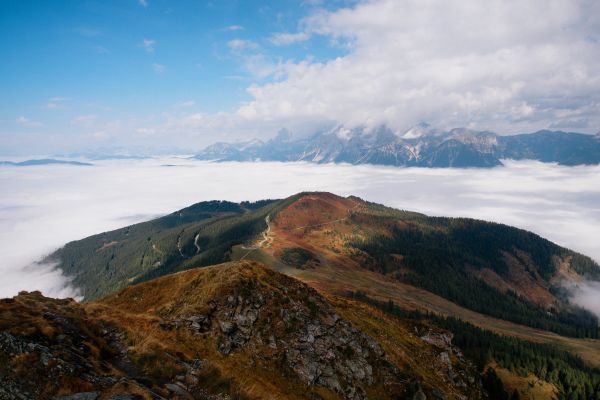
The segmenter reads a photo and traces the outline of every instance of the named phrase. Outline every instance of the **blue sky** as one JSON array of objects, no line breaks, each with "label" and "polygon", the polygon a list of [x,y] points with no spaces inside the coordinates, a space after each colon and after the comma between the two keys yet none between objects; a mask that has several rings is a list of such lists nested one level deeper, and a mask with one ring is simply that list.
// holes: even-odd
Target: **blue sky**
[{"label": "blue sky", "polygon": [[[245,89],[251,84],[268,82],[272,77],[266,70],[281,60],[326,59],[341,53],[341,48],[329,46],[326,40],[313,39],[295,46],[276,46],[270,39],[274,33],[296,31],[300,18],[315,7],[312,3],[288,0],[268,1],[204,1],[118,0],[114,1],[4,1],[0,3],[0,51],[4,59],[0,65],[2,88],[0,96],[0,116],[3,131],[43,131],[49,135],[62,130],[73,130],[71,122],[131,118],[150,118],[172,108],[196,108],[208,113],[234,110],[250,97]],[[247,59],[250,55],[255,57],[251,66]]]},{"label": "blue sky", "polygon": [[479,2],[459,1],[271,1],[10,1],[0,1],[0,125],[1,153],[42,153],[113,147],[194,150],[215,140],[243,140],[255,137],[267,138],[283,126],[301,134],[336,124],[352,126],[386,124],[400,131],[423,121],[443,127],[467,126],[508,133],[547,128],[594,132],[599,130],[600,90],[597,4],[587,1],[531,1],[526,3],[494,1],[483,8]]}]

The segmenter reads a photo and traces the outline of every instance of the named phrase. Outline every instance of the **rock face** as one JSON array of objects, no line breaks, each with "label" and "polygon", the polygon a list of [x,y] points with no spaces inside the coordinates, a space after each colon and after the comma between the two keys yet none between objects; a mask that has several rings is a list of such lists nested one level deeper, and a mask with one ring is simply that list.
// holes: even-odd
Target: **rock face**
[{"label": "rock face", "polygon": [[122,345],[117,337],[115,329],[88,318],[82,307],[73,300],[58,300],[45,298],[38,292],[28,293],[22,292],[16,298],[0,300],[0,400],[27,399],[96,400],[105,392],[125,396],[140,396],[151,392],[133,376],[119,371],[119,366],[123,364],[124,358],[120,351]]},{"label": "rock face", "polygon": [[[312,289],[288,277],[279,276],[284,286],[275,289],[250,276],[242,285],[232,287],[230,292],[223,295],[221,301],[214,299],[208,304],[208,313],[179,316],[169,322],[172,327],[184,327],[199,335],[216,339],[218,351],[224,355],[242,351],[250,352],[255,359],[275,360],[308,386],[322,386],[348,399],[357,400],[366,398],[364,387],[380,383],[393,392],[400,390],[410,380],[387,360],[384,350],[374,339],[356,329],[347,321],[341,318],[322,296]],[[268,270],[267,274],[276,274]]]},{"label": "rock face", "polygon": [[[423,341],[432,345],[437,349],[437,356],[436,365],[439,372],[449,379],[454,386],[460,388],[466,388],[470,386],[474,383],[472,371],[461,369],[455,369],[453,365],[452,359],[455,358],[459,360],[461,364],[465,364],[465,359],[460,349],[452,345],[452,334],[448,332],[436,332],[426,326],[419,328],[415,328],[417,336]],[[435,398],[444,398],[439,395]]]},{"label": "rock face", "polygon": [[171,275],[128,288],[99,302],[82,305],[72,300],[47,299],[39,293],[22,293],[14,298],[0,300],[0,400],[50,399],[61,400],[133,400],[166,399],[205,400],[285,398],[300,399],[408,399],[416,398],[483,399],[477,373],[467,374],[457,361],[462,355],[452,347],[450,335],[434,329],[419,328],[415,335],[393,325],[402,323],[381,315],[376,318],[382,328],[372,331],[357,323],[369,318],[374,309],[365,310],[340,298],[327,299],[305,284],[253,262],[224,264]]}]

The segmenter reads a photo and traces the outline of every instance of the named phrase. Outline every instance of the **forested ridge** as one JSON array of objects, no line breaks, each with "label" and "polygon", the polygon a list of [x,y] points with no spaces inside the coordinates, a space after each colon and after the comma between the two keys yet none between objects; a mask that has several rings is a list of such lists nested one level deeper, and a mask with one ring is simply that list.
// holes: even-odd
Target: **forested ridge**
[{"label": "forested ridge", "polygon": [[[480,328],[453,317],[445,317],[434,314],[415,311],[408,311],[400,307],[391,301],[383,302],[374,299],[361,292],[348,292],[348,297],[368,303],[392,315],[402,318],[428,322],[452,332],[454,336],[452,343],[460,348],[466,356],[478,366],[484,377],[484,383],[491,385],[495,378],[489,374],[485,374],[486,368],[493,360],[500,366],[522,376],[526,376],[530,373],[547,382],[554,384],[559,390],[559,400],[600,400],[600,370],[589,367],[579,358],[552,345],[535,343],[501,335]],[[507,392],[505,397],[491,397],[496,399],[509,398]],[[487,387],[489,392],[494,388]]]},{"label": "forested ridge", "polygon": [[56,260],[63,271],[73,278],[73,283],[80,289],[87,300],[98,298],[133,283],[141,282],[170,273],[194,267],[213,265],[229,260],[231,247],[249,240],[266,228],[264,218],[279,204],[271,199],[262,201],[235,203],[223,201],[201,202],[166,216],[69,243],[48,257],[48,260]]},{"label": "forested ridge", "polygon": [[[505,225],[464,218],[429,217],[423,214],[393,209],[353,197],[348,199],[358,205],[348,210],[347,217],[339,219],[340,223],[351,227],[356,234],[339,234],[350,257],[358,254],[368,256],[357,259],[360,265],[439,295],[466,308],[506,320],[573,337],[598,337],[598,319],[592,314],[569,304],[560,288],[551,283],[556,271],[557,260],[564,260],[575,273],[596,279],[600,277],[600,267],[592,260],[555,244],[530,232]],[[160,218],[69,243],[49,257],[71,278],[87,300],[96,299],[128,285],[186,269],[211,265],[231,260],[233,246],[250,245],[267,229],[266,216],[276,221],[280,210],[302,198],[319,198],[319,193],[301,193],[286,199],[236,203],[224,201],[201,202]],[[472,272],[487,269],[502,277],[510,276],[507,257],[517,264],[511,267],[537,284],[547,287],[547,295],[558,300],[550,304],[536,303],[511,288],[503,291],[474,276]],[[318,268],[328,262],[320,248],[297,247],[280,253],[281,263],[300,268]],[[316,208],[309,212],[329,218],[323,204],[316,201]],[[331,201],[338,201],[343,198],[323,193]],[[322,225],[334,230],[333,225]]]},{"label": "forested ridge", "polygon": [[[558,333],[565,336],[598,338],[599,334],[597,317],[586,310],[570,305],[566,301],[559,307],[545,308],[510,290],[502,292],[470,274],[468,268],[476,269],[489,268],[500,276],[506,275],[508,267],[505,258],[507,253],[519,260],[526,272],[534,278],[540,277],[545,282],[549,282],[556,269],[552,256],[570,257],[573,270],[591,278],[599,278],[600,268],[593,260],[559,246],[530,232],[500,224],[468,219],[416,216],[403,226],[390,225],[386,228],[392,234],[378,235],[352,240],[351,246],[369,255],[373,263],[370,268],[404,282],[424,288],[469,309],[506,320]],[[548,283],[549,291],[558,294],[561,289]],[[401,255],[400,260],[390,255]]]}]

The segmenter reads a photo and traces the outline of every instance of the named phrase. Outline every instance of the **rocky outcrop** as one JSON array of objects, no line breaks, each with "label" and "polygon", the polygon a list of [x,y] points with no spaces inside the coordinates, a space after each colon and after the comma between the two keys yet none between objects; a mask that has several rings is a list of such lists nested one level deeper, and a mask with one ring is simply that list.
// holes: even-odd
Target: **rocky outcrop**
[{"label": "rocky outcrop", "polygon": [[133,396],[128,388],[134,387],[137,394],[151,392],[133,377],[123,373],[117,369],[123,355],[119,351],[122,346],[118,341],[115,329],[89,319],[81,306],[73,300],[57,300],[45,298],[38,292],[28,293],[22,292],[17,297],[0,301],[0,400],[28,399],[94,400],[99,399],[103,392],[110,392],[114,396],[104,396],[103,399]]},{"label": "rocky outcrop", "polygon": [[[449,332],[441,332],[430,327],[415,327],[415,332],[420,339],[433,346],[436,357],[435,365],[438,372],[444,379],[448,379],[453,386],[460,389],[465,389],[469,387],[480,386],[475,368],[470,362],[466,360],[460,349],[452,344],[453,335]],[[443,399],[444,397],[441,393],[437,393],[434,389],[433,394],[435,398]],[[455,364],[460,365],[462,368],[455,368]]]},{"label": "rocky outcrop", "polygon": [[451,336],[442,331],[420,327],[416,330],[395,326],[403,322],[377,315],[379,326],[372,330],[361,322],[370,318],[374,311],[338,298],[327,299],[305,284],[252,262],[226,264],[173,275],[132,287],[98,303],[83,305],[71,300],[48,299],[37,293],[22,293],[14,298],[0,301],[0,400],[48,399],[59,400],[148,400],[152,399],[221,400],[232,398],[380,399],[445,399],[482,398],[462,366],[462,355],[451,344]]},{"label": "rocky outcrop", "polygon": [[325,300],[312,289],[290,278],[283,277],[286,286],[276,290],[252,278],[241,285],[232,287],[231,292],[224,295],[221,301],[214,299],[208,304],[207,313],[178,316],[165,325],[172,327],[184,327],[199,335],[207,335],[216,339],[218,351],[225,355],[240,351],[248,351],[259,362],[268,358],[278,360],[302,382],[310,386],[322,386],[348,399],[357,400],[366,398],[364,387],[379,383],[394,391],[400,391],[409,381],[386,357],[385,352],[375,340],[356,329],[347,321],[341,318]]}]

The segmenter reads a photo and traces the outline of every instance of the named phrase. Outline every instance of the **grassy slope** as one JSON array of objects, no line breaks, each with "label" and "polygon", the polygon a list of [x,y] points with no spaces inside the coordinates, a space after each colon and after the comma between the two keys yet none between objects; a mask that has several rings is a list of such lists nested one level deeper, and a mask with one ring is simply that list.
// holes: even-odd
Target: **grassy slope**
[{"label": "grassy slope", "polygon": [[51,255],[48,259],[58,261],[60,269],[73,278],[73,284],[80,289],[86,300],[98,298],[134,283],[193,267],[216,264],[228,260],[231,246],[245,242],[265,229],[264,217],[279,203],[269,201],[239,204],[227,202],[212,201],[197,204],[161,218],[93,236],[69,243]]},{"label": "grassy slope", "polygon": [[[126,330],[131,352],[139,358],[148,353],[157,354],[155,361],[144,368],[159,368],[166,359],[165,368],[170,364],[163,353],[176,353],[187,359],[200,358],[208,360],[221,378],[229,382],[229,388],[251,398],[305,398],[317,393],[325,399],[340,398],[336,394],[321,387],[308,388],[287,372],[285,365],[277,365],[278,356],[267,346],[241,349],[226,356],[217,351],[217,334],[200,337],[189,333],[184,329],[164,330],[164,322],[195,313],[206,313],[213,303],[221,305],[229,296],[238,297],[240,288],[249,285],[254,292],[274,297],[268,301],[260,313],[273,312],[279,316],[281,306],[275,299],[289,298],[292,303],[305,303],[318,294],[305,286],[296,287],[299,282],[250,262],[227,264],[182,272],[137,285],[86,306],[87,310],[96,318],[110,321]],[[450,383],[439,365],[438,356],[442,349],[425,342],[415,335],[415,325],[401,321],[363,303],[333,296],[316,302],[329,302],[342,317],[351,322],[353,326],[372,337],[384,348],[389,359],[411,380],[418,379],[426,393],[435,388],[443,393],[449,399],[460,398],[466,392]],[[370,398],[385,399],[395,394],[376,381],[365,388]],[[275,336],[285,338],[286,333],[281,331],[279,318],[271,320],[258,318],[259,324],[266,323]],[[452,359],[455,371],[474,374],[473,368],[456,359]],[[321,303],[317,316],[330,306]],[[420,328],[439,332],[434,326],[420,326]]]},{"label": "grassy slope", "polygon": [[539,378],[532,374],[525,376],[521,376],[507,369],[499,367],[497,364],[493,363],[489,366],[494,369],[501,380],[507,393],[511,394],[516,390],[519,394],[521,400],[552,400],[557,398],[558,391],[555,385],[549,383],[539,379]]},{"label": "grassy slope", "polygon": [[[445,224],[454,220],[427,217],[421,214],[396,210],[363,201],[356,198],[344,198],[322,193],[298,194],[285,200],[268,204],[261,208],[251,209],[230,203],[225,204],[235,209],[219,210],[236,215],[203,215],[201,220],[178,224],[182,212],[172,214],[166,227],[154,222],[142,224],[138,232],[125,229],[74,242],[58,252],[68,273],[75,276],[75,283],[82,282],[89,300],[132,283],[196,266],[245,257],[263,262],[283,272],[294,275],[325,292],[340,292],[346,289],[370,291],[379,296],[392,298],[400,304],[462,317],[476,324],[492,326],[494,330],[537,340],[557,342],[583,355],[591,362],[597,362],[600,358],[596,341],[571,339],[489,317],[467,309],[426,291],[404,283],[403,274],[413,275],[423,273],[405,262],[406,255],[389,253],[382,263],[354,246],[357,241],[391,238],[397,230],[418,228],[425,232],[440,234],[447,231]],[[528,261],[552,258],[547,254],[532,255],[530,259],[517,253],[524,263],[535,290],[554,296],[549,290],[555,264],[538,265]],[[288,248],[304,248],[319,258],[318,267],[301,270],[289,266],[279,260]],[[524,236],[533,242],[532,248],[548,248],[564,256],[566,250],[526,232],[499,225],[467,220],[473,226],[500,227],[518,239]],[[264,219],[269,214],[272,218],[272,242],[267,242],[266,247],[252,251],[242,248],[239,244],[248,243],[267,227]],[[514,276],[501,273],[503,267],[495,257],[473,267],[484,268],[495,266],[501,279],[515,290],[520,290],[514,284]],[[569,264],[570,273],[596,271],[597,265],[580,256],[579,262]],[[195,256],[193,239],[197,233],[202,233],[202,251]],[[459,272],[463,278],[473,281],[480,279],[465,269]],[[182,251],[188,258],[180,256],[177,246],[177,237],[181,237]],[[481,259],[481,254],[471,250],[471,260]],[[196,210],[204,212],[207,203],[200,203]],[[370,266],[373,272],[363,269],[364,265]],[[145,235],[151,231],[150,239]]]},{"label": "grassy slope", "polygon": [[47,299],[38,292],[22,292],[13,298],[0,300],[0,398],[7,399],[33,398],[38,399],[52,399],[56,396],[67,395],[76,392],[101,391],[107,396],[126,393],[141,396],[136,398],[147,400],[155,398],[147,387],[132,377],[123,378],[120,348],[114,346],[104,324],[96,319],[90,318],[81,305],[72,300]]}]

